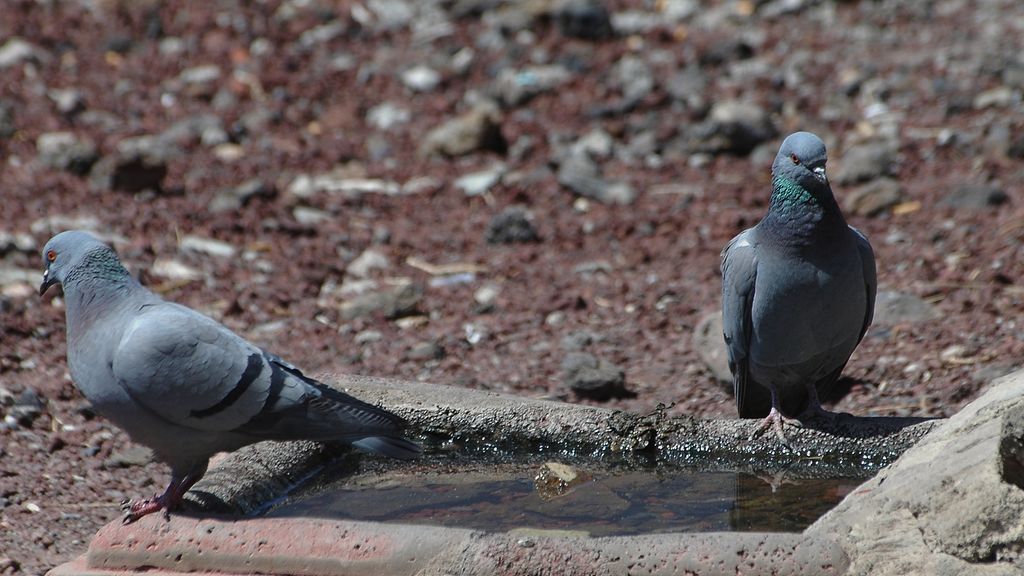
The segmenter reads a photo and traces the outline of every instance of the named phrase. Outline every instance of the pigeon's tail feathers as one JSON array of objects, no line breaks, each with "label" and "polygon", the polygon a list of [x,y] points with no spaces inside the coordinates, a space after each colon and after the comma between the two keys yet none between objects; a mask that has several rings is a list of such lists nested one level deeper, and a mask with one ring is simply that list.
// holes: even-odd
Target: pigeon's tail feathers
[{"label": "pigeon's tail feathers", "polygon": [[422,448],[417,444],[403,438],[391,436],[374,436],[364,438],[351,442],[353,446],[361,450],[384,455],[393,458],[404,460],[410,460],[418,458],[422,452]]}]

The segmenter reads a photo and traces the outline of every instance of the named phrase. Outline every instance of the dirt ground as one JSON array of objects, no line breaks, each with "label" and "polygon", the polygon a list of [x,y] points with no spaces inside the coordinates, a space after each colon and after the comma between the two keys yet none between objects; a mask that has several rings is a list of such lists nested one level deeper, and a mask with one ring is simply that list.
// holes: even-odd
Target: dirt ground
[{"label": "dirt ground", "polygon": [[[650,1],[505,3],[495,0],[351,1],[15,0],[0,10],[0,412],[0,574],[39,574],[83,551],[92,532],[118,515],[120,500],[161,491],[167,474],[89,407],[66,373],[63,311],[58,289],[39,299],[40,248],[52,233],[71,227],[89,227],[113,241],[127,267],[167,298],[200,309],[309,372],[346,371],[588,403],[567,387],[562,362],[579,351],[622,369],[629,394],[602,404],[640,412],[671,403],[671,413],[734,418],[732,398],[699,357],[691,336],[701,317],[719,306],[718,252],[732,236],[760,219],[769,197],[769,164],[784,134],[803,128],[821,134],[829,146],[833,187],[851,222],[867,234],[876,251],[880,288],[918,298],[927,311],[874,326],[849,363],[832,407],[855,414],[947,416],[974,398],[989,379],[1019,366],[1024,355],[1024,250],[1024,104],[1024,5],[1015,1]],[[526,209],[528,219],[514,227],[494,218],[514,205]],[[468,114],[462,133],[436,133],[435,128]],[[584,185],[568,172],[574,154],[583,158]],[[399,302],[386,297],[411,281]]]}]

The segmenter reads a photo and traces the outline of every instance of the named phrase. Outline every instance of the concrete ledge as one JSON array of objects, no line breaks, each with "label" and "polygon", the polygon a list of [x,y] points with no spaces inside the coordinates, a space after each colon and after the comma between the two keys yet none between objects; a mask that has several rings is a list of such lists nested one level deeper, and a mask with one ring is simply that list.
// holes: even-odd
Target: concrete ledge
[{"label": "concrete ledge", "polygon": [[345,376],[335,379],[341,387],[368,401],[380,403],[406,417],[424,441],[451,444],[468,453],[551,453],[595,460],[641,459],[700,466],[806,474],[847,470],[856,463],[868,468],[893,458],[926,434],[925,438],[801,534],[740,533],[660,534],[596,538],[548,534],[488,533],[463,529],[300,518],[211,518],[214,509],[246,514],[263,509],[330,459],[349,453],[312,443],[262,444],[243,449],[223,459],[189,496],[192,507],[203,512],[163,519],[152,515],[131,526],[107,525],[94,539],[85,558],[53,571],[60,576],[203,573],[372,574],[714,574],[1020,574],[1024,563],[1024,371],[994,382],[989,391],[947,422],[880,418],[843,418],[835,430],[794,430],[789,438],[801,447],[797,453],[782,451],[772,438],[747,442],[753,421],[670,418],[661,411],[644,415],[425,384]]},{"label": "concrete ledge", "polygon": [[51,573],[55,576],[95,576],[126,573],[145,567],[147,576],[155,573],[288,574],[307,576],[439,575],[450,574],[479,575],[585,574],[594,575],[648,574],[653,576],[677,574],[732,575],[743,572],[784,575],[842,574],[849,562],[837,543],[796,534],[661,534],[637,537],[612,537],[600,538],[490,534],[461,529],[327,520],[291,519],[200,519],[176,515],[168,521],[152,515],[129,527],[111,523],[96,534],[83,563],[63,566]]}]

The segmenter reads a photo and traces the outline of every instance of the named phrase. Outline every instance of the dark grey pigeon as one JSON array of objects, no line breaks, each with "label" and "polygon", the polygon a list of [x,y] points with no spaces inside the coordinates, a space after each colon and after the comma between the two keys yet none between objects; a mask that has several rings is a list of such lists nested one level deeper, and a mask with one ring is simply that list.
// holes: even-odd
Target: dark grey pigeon
[{"label": "dark grey pigeon", "polygon": [[772,428],[784,444],[783,423],[798,425],[800,420],[833,416],[821,407],[819,399],[837,379],[872,320],[877,282],[873,250],[865,236],[846,222],[834,198],[825,173],[826,149],[820,138],[809,132],[796,132],[785,139],[772,166],[772,193],[767,214],[757,225],[737,235],[724,249],[721,256],[724,332],[740,418],[766,417],[753,435]]},{"label": "dark grey pigeon", "polygon": [[359,448],[397,458],[415,458],[420,452],[419,446],[401,437],[404,421],[388,411],[356,399],[311,378],[277,356],[261,350],[216,321],[186,307],[163,300],[131,277],[110,247],[84,231],[66,231],[51,238],[42,250],[45,269],[40,295],[56,282],[63,285],[66,310],[68,367],[74,382],[98,412],[125,430],[136,441],[153,449],[156,456],[171,466],[172,480],[164,493],[126,506],[126,523],[158,510],[173,511],[190,487],[205,474],[210,456],[264,440],[343,441]]}]

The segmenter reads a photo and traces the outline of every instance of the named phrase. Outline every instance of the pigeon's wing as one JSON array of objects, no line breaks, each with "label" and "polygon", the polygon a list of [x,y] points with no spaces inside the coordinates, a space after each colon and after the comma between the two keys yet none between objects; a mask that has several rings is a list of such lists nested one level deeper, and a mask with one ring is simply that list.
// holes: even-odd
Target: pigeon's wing
[{"label": "pigeon's wing", "polygon": [[361,448],[407,459],[419,453],[419,447],[399,437],[405,421],[383,409],[358,400],[307,377],[287,362],[254,346],[215,321],[184,307],[161,302],[132,320],[113,357],[112,369],[118,382],[136,402],[174,425],[210,432],[228,432],[251,436],[257,439],[292,440],[302,439],[347,441]]},{"label": "pigeon's wing", "polygon": [[270,373],[270,391],[266,406],[255,416],[236,431],[263,439],[286,440],[301,439],[324,440],[345,440],[362,449],[380,453],[393,457],[406,459],[418,456],[422,448],[398,436],[407,423],[402,418],[381,408],[362,401],[307,376],[291,364],[272,354],[265,353]]},{"label": "pigeon's wing", "polygon": [[752,308],[757,268],[757,262],[753,229],[748,229],[735,237],[721,253],[723,334],[727,346],[729,367],[733,375],[735,398],[740,417],[747,418],[767,414],[771,407],[770,396],[765,389],[750,380],[748,366],[749,347],[752,328]]},{"label": "pigeon's wing", "polygon": [[211,319],[179,305],[161,302],[145,307],[131,319],[113,354],[111,368],[116,381],[136,402],[172,424],[197,430],[212,432],[230,431],[244,424],[260,412],[268,399],[269,383],[262,351]]},{"label": "pigeon's wing", "polygon": [[863,324],[858,341],[862,339],[873,319],[877,287],[877,275],[875,258],[873,250],[865,235],[855,228],[851,226],[851,230],[853,231],[860,255],[867,298],[867,305]]}]

